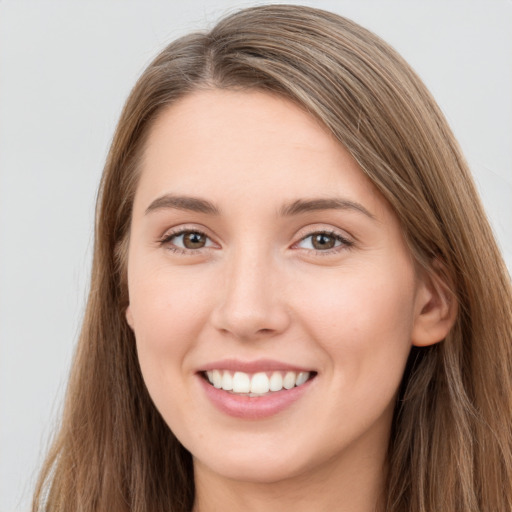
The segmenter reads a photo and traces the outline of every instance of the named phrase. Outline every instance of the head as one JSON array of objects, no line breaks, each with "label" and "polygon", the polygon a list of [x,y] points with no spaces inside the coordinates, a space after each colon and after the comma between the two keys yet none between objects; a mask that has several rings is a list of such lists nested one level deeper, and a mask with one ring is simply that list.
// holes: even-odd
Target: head
[{"label": "head", "polygon": [[[103,467],[113,465],[119,494],[129,496],[158,495],[162,503],[179,488],[185,489],[179,500],[187,507],[194,496],[191,457],[175,439],[153,404],[141,374],[133,333],[125,318],[130,306],[128,267],[134,203],[141,180],[148,143],[159,122],[176,106],[208,92],[265,95],[288,103],[316,122],[348,156],[395,221],[415,274],[445,306],[446,321],[440,335],[417,337],[405,355],[404,370],[393,409],[388,452],[387,504],[401,510],[420,504],[459,504],[462,498],[467,509],[479,499],[474,483],[475,473],[486,474],[484,450],[498,452],[497,443],[483,441],[475,447],[475,435],[488,429],[491,416],[501,425],[494,397],[508,370],[504,366],[497,372],[498,359],[509,360],[510,306],[506,273],[463,158],[441,112],[417,76],[393,50],[373,34],[346,19],[314,9],[281,5],[248,9],[224,19],[209,32],[189,35],[169,44],[146,69],[130,95],[118,125],[101,184],[98,207],[91,293],[71,388],[68,411],[70,423],[95,411],[94,435],[104,437]],[[491,486],[479,491],[490,500],[502,485],[498,477],[494,491]],[[170,486],[151,477],[152,472],[172,475]],[[452,490],[444,491],[447,475],[458,475]]]}]

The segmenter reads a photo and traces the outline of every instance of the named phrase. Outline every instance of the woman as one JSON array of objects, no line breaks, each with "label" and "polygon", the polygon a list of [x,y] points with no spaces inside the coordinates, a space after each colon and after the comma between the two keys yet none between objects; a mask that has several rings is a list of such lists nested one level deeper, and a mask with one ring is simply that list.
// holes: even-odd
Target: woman
[{"label": "woman", "polygon": [[512,381],[511,356],[512,322],[510,281],[460,151],[436,104],[407,64],[379,38],[352,22],[326,12],[304,7],[266,6],[244,10],[223,20],[207,34],[192,34],[169,45],[145,71],[129,97],[116,132],[100,188],[91,292],[69,388],[62,426],[44,468],[34,502],[34,510],[198,511],[219,510],[267,510],[508,511],[512,508]]}]

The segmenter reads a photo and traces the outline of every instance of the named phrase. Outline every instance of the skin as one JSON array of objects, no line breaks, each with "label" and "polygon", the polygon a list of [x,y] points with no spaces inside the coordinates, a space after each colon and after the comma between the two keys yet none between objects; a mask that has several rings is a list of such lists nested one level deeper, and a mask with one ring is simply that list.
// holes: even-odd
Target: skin
[{"label": "skin", "polygon": [[[395,214],[345,150],[319,123],[288,100],[267,93],[208,90],[190,94],[162,112],[150,132],[134,203],[128,258],[128,280],[130,303],[125,315],[134,332],[143,376],[153,401],[168,425],[193,456],[196,484],[195,511],[234,510],[374,511],[383,487],[387,446],[396,395],[411,344],[425,345],[443,340],[454,316],[441,284],[419,273],[406,246]],[[233,357],[246,362],[266,357],[317,371],[306,393],[284,410],[266,419],[233,418],[218,410],[207,398],[197,371],[207,363]],[[357,208],[325,208],[282,215],[282,208],[299,200],[336,197],[360,205],[367,213]],[[217,213],[165,206],[160,198],[168,194],[204,199],[216,205]],[[184,230],[205,233],[204,248],[185,247],[183,236],[172,234]],[[312,245],[312,233],[326,232],[328,249]]]}]

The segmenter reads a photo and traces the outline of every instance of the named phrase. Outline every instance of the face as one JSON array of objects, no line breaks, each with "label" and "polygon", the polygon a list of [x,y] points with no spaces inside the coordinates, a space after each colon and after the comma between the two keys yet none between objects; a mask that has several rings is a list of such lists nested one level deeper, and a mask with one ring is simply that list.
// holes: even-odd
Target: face
[{"label": "face", "polygon": [[142,373],[150,395],[167,424],[193,456],[196,472],[206,471],[224,478],[269,482],[326,470],[335,471],[384,457],[396,395],[421,309],[422,285],[394,214],[348,153],[318,122],[287,100],[266,93],[210,90],[193,93],[162,112],[149,136],[134,204],[128,256],[129,305],[126,318],[134,331]]}]

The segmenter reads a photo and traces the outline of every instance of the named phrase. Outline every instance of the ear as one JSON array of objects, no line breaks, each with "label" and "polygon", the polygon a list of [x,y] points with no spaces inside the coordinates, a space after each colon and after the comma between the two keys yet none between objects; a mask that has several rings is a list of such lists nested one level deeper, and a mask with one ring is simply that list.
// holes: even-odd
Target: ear
[{"label": "ear", "polygon": [[414,324],[412,334],[412,344],[419,347],[432,345],[445,339],[455,322],[458,309],[457,300],[450,288],[449,284],[443,276],[446,275],[442,272],[442,264],[437,260],[435,260],[431,274],[423,271],[419,279],[416,297],[416,303]]},{"label": "ear", "polygon": [[134,327],[133,315],[131,311],[130,305],[128,305],[125,311],[125,317],[127,322],[129,326],[133,331]]}]

